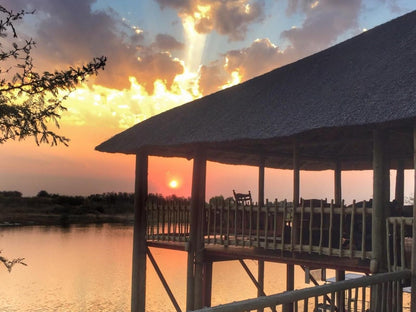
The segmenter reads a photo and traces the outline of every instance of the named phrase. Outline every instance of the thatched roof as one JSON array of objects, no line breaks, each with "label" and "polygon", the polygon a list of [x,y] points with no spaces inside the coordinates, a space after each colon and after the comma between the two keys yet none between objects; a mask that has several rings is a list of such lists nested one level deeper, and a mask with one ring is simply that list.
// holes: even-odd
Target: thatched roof
[{"label": "thatched roof", "polygon": [[258,165],[262,158],[269,167],[292,168],[292,148],[294,139],[298,142],[302,169],[332,169],[335,160],[341,160],[343,169],[358,169],[371,168],[372,147],[372,132],[375,127],[394,128],[390,136],[391,156],[393,160],[404,158],[410,161],[412,156],[412,129],[416,115],[416,10],[323,51],[230,88],[201,98],[148,119],[120,133],[95,148],[100,151],[133,154],[145,147],[151,155],[188,157],[192,158],[196,145],[205,147],[210,160],[228,163]]}]

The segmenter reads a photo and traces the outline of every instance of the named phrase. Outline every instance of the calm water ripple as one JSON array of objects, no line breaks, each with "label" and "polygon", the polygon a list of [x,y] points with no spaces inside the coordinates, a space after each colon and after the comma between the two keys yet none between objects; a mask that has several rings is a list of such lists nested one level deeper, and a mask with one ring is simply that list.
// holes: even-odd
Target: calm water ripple
[{"label": "calm water ripple", "polygon": [[[33,312],[64,311],[87,312],[106,311],[111,312],[130,311],[132,237],[133,231],[131,226],[93,225],[95,226],[62,228],[58,227],[18,227],[0,228],[0,247],[3,256],[10,258],[24,257],[28,266],[16,265],[10,275],[5,268],[0,267],[0,312]],[[214,305],[256,296],[256,289],[237,261],[214,263],[213,276],[213,292],[212,301]],[[185,310],[186,286],[186,253],[171,250],[151,249],[181,308]],[[173,311],[174,309],[149,261],[148,263],[146,305],[148,311]],[[285,269],[284,265],[266,263],[265,291],[270,294],[282,291],[285,284]],[[254,274],[257,274],[257,264],[254,260],[246,262]],[[297,271],[298,280],[296,284],[303,288],[303,272]]]}]

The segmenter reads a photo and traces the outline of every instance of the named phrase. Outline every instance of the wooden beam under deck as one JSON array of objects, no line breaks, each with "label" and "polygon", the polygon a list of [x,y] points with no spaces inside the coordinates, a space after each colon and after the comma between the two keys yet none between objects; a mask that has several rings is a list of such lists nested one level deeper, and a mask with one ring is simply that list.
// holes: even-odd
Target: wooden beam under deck
[{"label": "wooden beam under deck", "polygon": [[[304,253],[297,253],[285,252],[282,256],[282,251],[265,250],[261,248],[256,248],[210,245],[206,245],[204,251],[204,256],[205,260],[215,262],[220,261],[239,260],[244,259],[261,260],[271,262],[295,265],[303,265],[309,267],[315,267],[358,272],[366,273],[370,273],[369,268],[370,268],[368,259],[361,259],[335,256],[316,255]],[[168,249],[180,251],[186,251],[186,243],[182,242],[152,241],[148,241],[148,246],[151,247]]]}]

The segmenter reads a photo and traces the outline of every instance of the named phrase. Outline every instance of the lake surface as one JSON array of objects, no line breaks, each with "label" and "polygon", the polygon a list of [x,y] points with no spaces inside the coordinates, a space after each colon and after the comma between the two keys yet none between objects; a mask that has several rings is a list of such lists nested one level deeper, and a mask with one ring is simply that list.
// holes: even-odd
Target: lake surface
[{"label": "lake surface", "polygon": [[[131,269],[133,227],[129,226],[107,225],[93,225],[84,227],[74,226],[69,228],[53,227],[16,227],[0,228],[0,247],[2,255],[10,259],[24,257],[28,266],[16,265],[10,274],[5,267],[0,267],[0,311],[5,312],[56,311],[130,311]],[[213,305],[255,297],[256,289],[239,263],[235,261],[227,261],[213,264],[213,286],[212,301]],[[186,293],[186,252],[151,248],[152,253],[169,284],[181,308],[185,311]],[[146,305],[147,311],[175,311],[149,260],[147,266],[147,284]],[[265,270],[265,293],[271,294],[283,291],[285,287],[285,266],[280,264],[266,263]],[[304,273],[296,267],[296,288],[304,287]],[[257,275],[257,261],[247,260],[247,264],[254,274]]]}]

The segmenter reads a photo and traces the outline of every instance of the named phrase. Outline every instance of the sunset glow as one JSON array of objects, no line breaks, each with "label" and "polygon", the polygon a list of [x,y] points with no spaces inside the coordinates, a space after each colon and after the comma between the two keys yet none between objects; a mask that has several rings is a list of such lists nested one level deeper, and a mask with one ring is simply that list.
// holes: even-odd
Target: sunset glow
[{"label": "sunset glow", "polygon": [[171,180],[169,183],[169,187],[173,189],[177,188],[178,186],[178,181],[176,180]]},{"label": "sunset glow", "polygon": [[[364,5],[362,1],[337,2],[325,1],[312,1],[308,4],[298,1],[261,1],[257,0],[215,1],[196,0],[182,1],[153,0],[149,1],[89,1],[75,8],[77,1],[42,1],[38,2],[5,0],[3,5],[16,12],[22,10],[35,11],[34,15],[24,19],[16,25],[19,32],[37,42],[33,57],[37,72],[52,71],[88,63],[93,57],[104,55],[109,59],[105,70],[90,79],[69,95],[64,104],[68,109],[63,115],[57,132],[71,139],[69,147],[36,146],[33,139],[0,145],[1,153],[0,169],[2,173],[0,189],[21,191],[25,195],[34,195],[44,189],[51,193],[84,195],[114,191],[132,192],[134,188],[134,170],[135,160],[133,155],[114,155],[94,151],[95,146],[118,133],[151,117],[209,94],[232,86],[319,51],[416,8],[416,1],[401,0],[392,5],[388,1],[374,0]],[[151,157],[149,168],[149,192],[191,196],[192,160]],[[255,168],[210,164],[207,174],[207,196],[222,194],[229,197],[233,188],[254,191],[257,187]],[[290,189],[281,184],[281,177],[288,174],[283,171],[270,171],[266,188],[271,197],[291,197]],[[324,197],[331,197],[332,186],[325,187]],[[307,185],[302,189],[307,195]],[[311,179],[305,174],[305,181]]]}]

